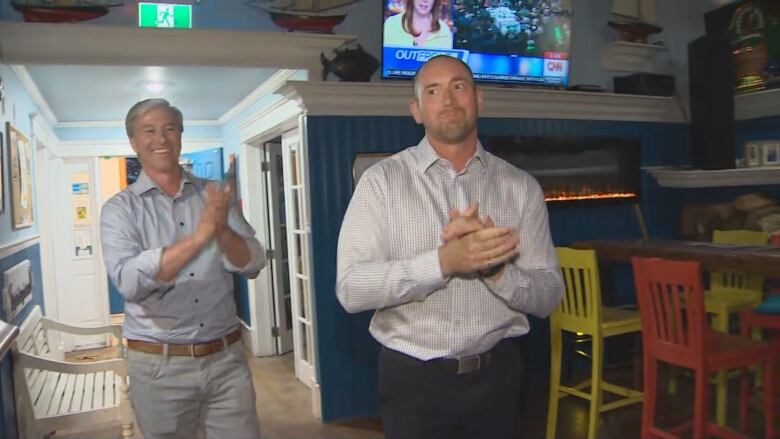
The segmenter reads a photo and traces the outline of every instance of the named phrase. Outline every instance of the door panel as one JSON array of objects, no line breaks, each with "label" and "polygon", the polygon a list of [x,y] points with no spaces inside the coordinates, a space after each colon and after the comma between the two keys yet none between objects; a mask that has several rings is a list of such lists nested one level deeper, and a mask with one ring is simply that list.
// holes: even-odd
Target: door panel
[{"label": "door panel", "polygon": [[293,350],[293,339],[291,303],[292,299],[289,278],[289,267],[284,207],[285,203],[284,184],[284,168],[281,143],[265,143],[265,150],[266,176],[265,183],[268,218],[268,240],[272,256],[269,260],[268,266],[271,273],[271,290],[274,306],[274,326],[276,330],[276,342],[277,354],[282,354]]},{"label": "door panel", "polygon": [[[52,200],[59,205],[57,211],[65,212],[54,225],[56,232],[55,242],[56,268],[59,319],[68,324],[95,326],[108,324],[108,313],[107,298],[97,280],[101,263],[98,251],[98,234],[97,199],[95,183],[95,159],[73,159],[64,161],[62,180],[64,184],[58,186],[59,195]],[[76,336],[63,334],[61,341],[66,352],[75,350],[106,346],[108,340],[106,336]]]}]

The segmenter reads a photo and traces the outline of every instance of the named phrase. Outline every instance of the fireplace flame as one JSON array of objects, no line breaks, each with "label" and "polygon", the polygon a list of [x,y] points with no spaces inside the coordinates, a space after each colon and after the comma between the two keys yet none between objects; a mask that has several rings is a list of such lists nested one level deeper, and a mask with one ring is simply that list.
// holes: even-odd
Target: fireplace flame
[{"label": "fireplace flame", "polygon": [[554,194],[545,195],[545,201],[566,201],[589,200],[614,199],[636,198],[638,194],[631,192],[613,192],[609,193],[580,193],[574,194],[570,193]]}]

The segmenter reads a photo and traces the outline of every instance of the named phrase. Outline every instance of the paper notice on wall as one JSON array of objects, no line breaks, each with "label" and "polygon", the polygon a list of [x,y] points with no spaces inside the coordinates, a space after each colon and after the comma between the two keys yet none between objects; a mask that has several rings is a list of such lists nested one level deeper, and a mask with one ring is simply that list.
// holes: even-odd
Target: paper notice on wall
[{"label": "paper notice on wall", "polygon": [[91,222],[90,217],[89,201],[88,198],[74,197],[73,203],[74,215],[73,219],[74,225],[78,227],[82,227],[89,226]]}]

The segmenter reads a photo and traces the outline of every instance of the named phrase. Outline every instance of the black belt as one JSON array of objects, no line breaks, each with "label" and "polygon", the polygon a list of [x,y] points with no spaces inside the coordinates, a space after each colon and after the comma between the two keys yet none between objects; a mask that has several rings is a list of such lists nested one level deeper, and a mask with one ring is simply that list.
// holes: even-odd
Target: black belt
[{"label": "black belt", "polygon": [[472,373],[489,367],[494,356],[498,353],[497,351],[505,346],[512,346],[512,339],[503,339],[492,348],[483,353],[455,358],[438,358],[425,361],[415,358],[403,353],[384,347],[384,351],[408,363],[421,367],[429,367],[441,369],[446,372],[458,375]]}]

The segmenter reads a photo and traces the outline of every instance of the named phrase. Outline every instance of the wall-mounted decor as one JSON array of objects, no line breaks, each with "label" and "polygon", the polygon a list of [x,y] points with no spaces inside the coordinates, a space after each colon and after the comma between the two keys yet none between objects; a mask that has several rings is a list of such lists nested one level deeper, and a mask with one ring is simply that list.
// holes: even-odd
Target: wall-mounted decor
[{"label": "wall-mounted decor", "polygon": [[8,321],[12,320],[32,298],[32,277],[31,264],[29,260],[25,260],[10,268],[3,273],[3,279],[2,300],[5,317]]},{"label": "wall-mounted decor", "polygon": [[387,157],[391,156],[393,153],[357,153],[353,161],[353,191],[362,175],[369,167]]},{"label": "wall-mounted decor", "polygon": [[12,225],[13,229],[29,227],[33,224],[33,201],[32,178],[32,150],[28,137],[12,126],[10,122],[6,122],[6,139],[8,154],[9,182],[12,219]]}]

